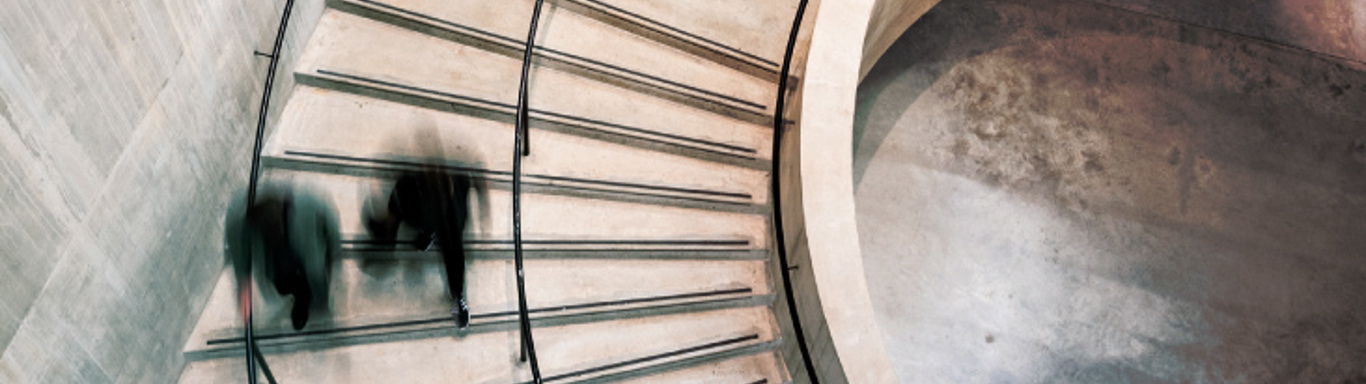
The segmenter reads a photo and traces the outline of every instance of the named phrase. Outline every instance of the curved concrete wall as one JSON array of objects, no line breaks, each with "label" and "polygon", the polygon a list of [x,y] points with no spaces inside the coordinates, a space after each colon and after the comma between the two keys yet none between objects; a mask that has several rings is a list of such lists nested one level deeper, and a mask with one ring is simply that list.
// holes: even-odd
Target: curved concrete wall
[{"label": "curved concrete wall", "polygon": [[906,382],[950,383],[1241,382],[1264,383],[1356,382],[1366,376],[1366,278],[1366,123],[1366,65],[1156,15],[1143,15],[1085,0],[947,0],[928,13],[887,54],[860,87],[855,168],[859,233],[871,296],[897,374]]},{"label": "curved concrete wall", "polygon": [[[814,18],[808,44],[802,44],[795,67],[803,77],[788,117],[798,121],[797,128],[789,130],[784,138],[781,168],[784,228],[789,259],[796,269],[788,273],[793,281],[798,310],[821,383],[889,383],[897,381],[881,339],[864,279],[855,220],[851,170],[853,119],[856,90],[862,74],[905,29],[938,0],[825,0],[814,3],[808,17]],[[796,350],[785,351],[794,379],[804,383],[806,373]],[[779,301],[777,314],[786,314],[786,303]]]}]

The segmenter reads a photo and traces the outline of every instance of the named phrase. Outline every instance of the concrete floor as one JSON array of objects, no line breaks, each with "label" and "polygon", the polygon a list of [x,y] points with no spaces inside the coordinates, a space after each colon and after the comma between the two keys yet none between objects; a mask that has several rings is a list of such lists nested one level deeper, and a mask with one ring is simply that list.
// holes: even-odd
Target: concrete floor
[{"label": "concrete floor", "polygon": [[855,165],[859,225],[867,275],[884,336],[901,381],[910,383],[1143,382],[1366,383],[1366,64],[1225,32],[1080,1],[1027,0],[945,1],[905,34],[862,85],[856,122]]}]

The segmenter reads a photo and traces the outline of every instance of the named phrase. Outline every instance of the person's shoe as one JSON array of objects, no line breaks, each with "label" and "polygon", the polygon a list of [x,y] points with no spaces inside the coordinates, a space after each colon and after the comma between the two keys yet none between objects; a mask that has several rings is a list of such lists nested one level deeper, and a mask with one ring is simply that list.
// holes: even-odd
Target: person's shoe
[{"label": "person's shoe", "polygon": [[308,320],[310,313],[310,304],[309,300],[296,300],[291,310],[291,319],[294,330],[298,331],[304,328]]},{"label": "person's shoe", "polygon": [[463,330],[463,329],[467,328],[470,322],[470,312],[464,299],[460,299],[455,304],[451,310],[453,319],[456,323],[458,328]]}]

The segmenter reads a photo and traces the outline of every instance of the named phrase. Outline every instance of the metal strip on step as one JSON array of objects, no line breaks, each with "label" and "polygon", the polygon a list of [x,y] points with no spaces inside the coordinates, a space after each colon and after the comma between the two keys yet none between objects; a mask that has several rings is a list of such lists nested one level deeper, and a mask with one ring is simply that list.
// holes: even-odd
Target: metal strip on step
[{"label": "metal strip on step", "polygon": [[716,348],[734,345],[746,342],[759,340],[759,334],[750,335],[733,338],[680,349],[604,365],[551,376],[545,378],[546,382],[555,381],[598,373],[629,366],[641,364]]},{"label": "metal strip on step", "polygon": [[[564,57],[556,60],[595,72],[611,75],[625,80],[629,77],[634,77],[681,89],[688,92],[672,91],[683,96],[700,101],[723,105],[733,108],[747,107],[752,112],[762,112],[768,109],[766,105],[713,91],[696,86],[631,69],[540,45],[536,45],[535,50]],[[525,44],[525,41],[449,21],[415,11],[371,0],[353,0],[406,16],[427,21],[430,27],[441,28],[450,28],[456,33],[471,33],[487,40],[496,40],[511,49],[515,49],[517,45]],[[637,83],[662,89],[668,88],[656,84],[652,85],[640,80],[633,80]],[[553,59],[551,55],[536,53],[539,57]],[[622,73],[613,74],[603,68]]]},{"label": "metal strip on step", "polygon": [[[562,306],[543,307],[529,310],[528,313],[545,313],[598,308],[615,307],[677,300],[696,299],[754,293],[752,288],[737,288],[725,290],[717,290],[616,300],[593,302]],[[343,334],[377,330],[399,328],[452,322],[448,315],[434,318],[384,323],[287,333],[279,333],[255,336],[254,340],[275,340],[299,338],[314,336]],[[516,315],[517,311],[502,311],[471,315],[471,319],[486,319]],[[207,340],[206,345],[215,345],[241,343],[244,338],[234,337]]]},{"label": "metal strip on step", "polygon": [[625,10],[597,0],[573,0],[580,2],[593,4],[646,22],[654,26],[659,27],[684,36],[698,40],[738,55],[746,57],[763,63],[774,68],[768,68],[768,69],[777,71],[778,63],[727,45],[715,41],[669,25],[630,11]]},{"label": "metal strip on step", "polygon": [[[682,141],[703,146],[747,153],[752,155],[759,152],[755,149],[701,139],[661,132],[593,119],[533,108],[529,111],[534,115],[540,115],[567,120],[581,126],[601,126],[624,131],[671,140]],[[515,106],[510,104],[410,85],[341,72],[329,69],[318,69],[314,72],[324,75],[370,84],[396,88],[412,92],[455,99],[471,103],[485,105],[475,107],[488,109],[499,108],[515,110]],[[720,150],[689,146],[658,139],[651,139],[635,136],[628,136],[643,140],[724,155],[741,156]],[[540,121],[552,122],[542,117],[537,117]],[[753,155],[746,158],[754,159]]]},{"label": "metal strip on step", "polygon": [[[740,199],[753,199],[752,195],[748,193],[718,191],[679,187],[589,179],[559,176],[531,174],[524,177],[548,180],[593,185],[689,194]],[[321,159],[380,164],[407,167],[417,167],[430,166],[422,163],[410,161],[360,157],[295,150],[285,150],[283,155],[306,157]],[[444,164],[435,167],[451,171],[478,174],[502,176],[511,176],[511,172],[479,168],[463,167]],[[550,186],[562,188],[573,188],[575,187],[550,184]],[[662,197],[673,197],[666,195],[658,195]]]}]

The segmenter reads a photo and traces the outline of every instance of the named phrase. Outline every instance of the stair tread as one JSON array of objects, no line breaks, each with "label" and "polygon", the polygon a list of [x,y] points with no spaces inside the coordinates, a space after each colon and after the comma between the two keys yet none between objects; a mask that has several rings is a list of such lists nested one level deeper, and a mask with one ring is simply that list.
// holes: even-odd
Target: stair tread
[{"label": "stair tread", "polygon": [[[545,58],[562,58],[608,70],[622,69],[694,88],[702,94],[710,93],[715,97],[752,105],[764,111],[776,95],[774,84],[712,61],[674,48],[567,9],[551,1],[543,9],[536,42]],[[341,0],[371,9],[404,16],[424,24],[441,25],[456,29],[470,28],[498,36],[493,38],[516,47],[511,53],[520,60],[534,0],[513,0],[492,2],[484,0]]]},{"label": "stair tread", "polygon": [[657,374],[645,377],[621,381],[620,384],[644,384],[661,383],[684,384],[709,384],[716,383],[739,384],[753,384],[762,382],[766,384],[780,384],[784,382],[780,379],[786,375],[780,370],[782,366],[773,353],[759,353]]},{"label": "stair tread", "polygon": [[[514,57],[410,30],[337,10],[327,10],[319,22],[315,35],[300,59],[296,72],[306,76],[329,71],[363,76],[483,100],[516,105],[522,66],[521,56]],[[641,93],[609,82],[607,77],[592,78],[536,64],[532,69],[528,105],[537,109],[656,130],[667,129],[668,124],[685,123],[690,127],[710,124],[725,127],[767,128],[770,118],[762,117],[776,92],[776,87],[766,81],[756,85],[734,86],[763,96],[752,98],[765,107],[737,106],[732,102],[710,103],[719,99],[702,96],[669,99],[657,94]]]},{"label": "stair tread", "polygon": [[[622,260],[526,259],[528,308],[540,308],[711,292],[748,290],[744,295],[768,294],[763,260]],[[342,259],[334,266],[329,311],[312,319],[305,330],[322,329],[437,317],[449,314],[450,302],[443,265],[438,257],[423,260],[386,261]],[[515,267],[509,259],[472,259],[467,264],[466,279],[467,299],[473,313],[481,314],[516,311]],[[186,347],[187,351],[204,349],[210,340],[238,336],[241,325],[236,313],[233,275],[227,269],[221,275]],[[291,332],[288,309],[270,287],[257,285],[255,322],[258,334]]]},{"label": "stair tread", "polygon": [[[745,243],[740,249],[762,249],[767,247],[767,218],[763,215],[650,205],[547,194],[522,193],[522,228],[524,241],[547,240],[620,241],[658,241],[662,240],[695,241],[719,240]],[[393,181],[378,178],[276,169],[264,175],[263,180],[271,184],[283,184],[309,190],[328,198],[337,213],[339,227],[345,239],[369,239],[362,217],[367,200],[375,204],[386,205]],[[475,192],[470,201],[471,211],[467,237],[473,240],[511,240],[511,192],[503,189],[487,188],[483,194]],[[612,248],[611,243],[598,246]]]},{"label": "stair tread", "polygon": [[[460,163],[503,172],[511,171],[513,131],[508,123],[462,115],[445,113],[351,94],[310,87],[302,87],[294,93],[281,118],[281,127],[269,140],[263,156],[281,159],[294,152],[344,155],[348,157],[385,159],[418,158],[429,148],[443,148],[444,155]],[[678,193],[693,195],[709,193],[761,205],[767,198],[767,172],[555,132],[537,130],[532,133],[533,156],[523,157],[523,174],[588,179],[611,183],[652,186],[683,191]]]},{"label": "stair tread", "polygon": [[603,4],[716,43],[739,50],[767,61],[775,67],[781,63],[787,41],[788,33],[797,5],[797,1],[781,0],[750,0],[744,1],[722,0],[572,0],[577,2]]},{"label": "stair tread", "polygon": [[[370,383],[375,382],[509,382],[529,376],[517,362],[518,337],[516,332],[504,331],[361,345],[344,346],[320,350],[267,353],[266,358],[276,377],[282,382]],[[741,345],[776,340],[775,323],[766,307],[746,307],[645,318],[623,319],[592,323],[536,328],[533,333],[542,372],[546,376],[589,369],[720,341],[744,339]],[[229,382],[239,383],[246,380],[241,358],[224,358],[191,362],[179,381],[184,383]],[[714,350],[703,350],[671,359],[705,354]]]}]

